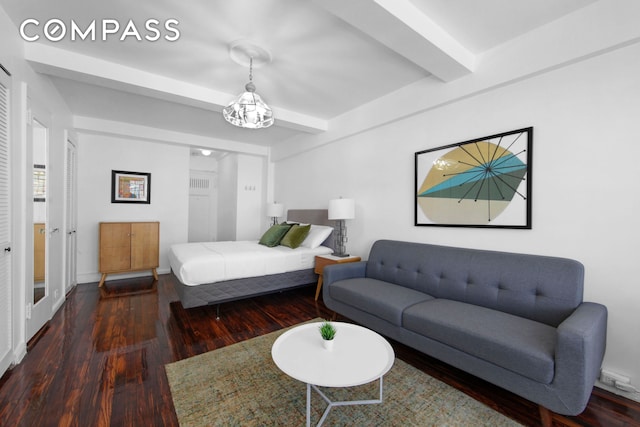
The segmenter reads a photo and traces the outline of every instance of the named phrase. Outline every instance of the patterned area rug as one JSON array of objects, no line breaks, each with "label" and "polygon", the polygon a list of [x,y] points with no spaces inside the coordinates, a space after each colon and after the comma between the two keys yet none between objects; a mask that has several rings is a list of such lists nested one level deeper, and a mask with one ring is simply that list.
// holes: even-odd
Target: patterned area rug
[{"label": "patterned area rug", "polygon": [[[276,338],[287,329],[278,331],[180,361],[165,366],[177,415],[181,426],[303,426],[306,420],[306,385],[289,377],[278,369],[271,358],[271,347]],[[384,378],[384,402],[376,405],[334,407],[329,413],[323,425],[330,426],[516,426],[520,425],[463,393],[429,376],[397,358],[394,365]],[[323,392],[335,400],[369,399],[378,397],[378,381],[370,384],[346,389],[322,388]],[[316,425],[327,405],[316,392],[312,392],[312,424]]]}]

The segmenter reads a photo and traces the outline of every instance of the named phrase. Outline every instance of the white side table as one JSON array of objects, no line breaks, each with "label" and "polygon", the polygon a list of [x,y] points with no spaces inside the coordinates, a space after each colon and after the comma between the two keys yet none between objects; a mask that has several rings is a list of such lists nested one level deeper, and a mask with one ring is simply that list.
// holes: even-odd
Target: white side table
[{"label": "white side table", "polygon": [[[311,400],[311,392],[312,388],[329,404],[317,425],[322,425],[329,412],[335,406],[382,403],[383,399],[383,377],[393,366],[395,355],[391,345],[381,336],[375,332],[360,326],[339,322],[333,322],[337,330],[333,350],[324,350],[319,330],[321,322],[316,322],[295,327],[281,335],[274,343],[272,349],[272,357],[278,368],[291,377],[307,384],[307,395],[306,412],[307,426],[310,426]],[[379,379],[379,398],[370,400],[342,401],[332,401],[317,387],[350,387],[365,384]]]}]

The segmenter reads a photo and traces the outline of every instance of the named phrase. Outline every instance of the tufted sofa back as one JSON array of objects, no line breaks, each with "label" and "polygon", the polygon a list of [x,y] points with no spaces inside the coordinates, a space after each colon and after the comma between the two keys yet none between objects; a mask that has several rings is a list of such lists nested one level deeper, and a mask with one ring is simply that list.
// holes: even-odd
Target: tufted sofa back
[{"label": "tufted sofa back", "polygon": [[481,250],[386,240],[378,240],[372,247],[367,264],[366,277],[390,282],[420,291],[435,297],[455,300],[498,310],[544,323],[556,327],[582,302],[583,292],[584,266],[578,261],[562,258]]}]

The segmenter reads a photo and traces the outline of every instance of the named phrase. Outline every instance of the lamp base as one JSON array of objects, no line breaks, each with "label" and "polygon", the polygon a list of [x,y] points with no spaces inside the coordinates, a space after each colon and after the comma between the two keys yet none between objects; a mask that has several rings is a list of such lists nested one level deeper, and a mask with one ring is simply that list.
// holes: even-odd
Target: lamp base
[{"label": "lamp base", "polygon": [[336,221],[336,227],[334,227],[334,236],[335,246],[333,255],[337,257],[343,258],[350,256],[346,252],[346,247],[347,237],[346,232],[345,221],[341,219]]}]

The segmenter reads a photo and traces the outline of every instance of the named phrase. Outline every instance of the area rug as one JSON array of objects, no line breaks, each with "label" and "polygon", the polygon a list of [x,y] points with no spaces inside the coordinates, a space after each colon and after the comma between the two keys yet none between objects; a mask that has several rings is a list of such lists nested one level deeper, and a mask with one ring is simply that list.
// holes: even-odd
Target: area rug
[{"label": "area rug", "polygon": [[[306,385],[289,377],[278,369],[271,357],[271,347],[276,338],[287,329],[278,331],[170,364],[165,367],[177,416],[182,427],[221,426],[302,426],[306,421]],[[324,422],[325,426],[517,426],[515,422],[459,391],[429,376],[396,357],[394,365],[384,378],[384,401],[380,405],[346,406],[333,408]],[[345,389],[322,388],[323,392],[335,400],[376,398],[379,386],[377,381],[371,384]],[[312,392],[312,424],[316,425],[327,405],[317,393]]]}]

